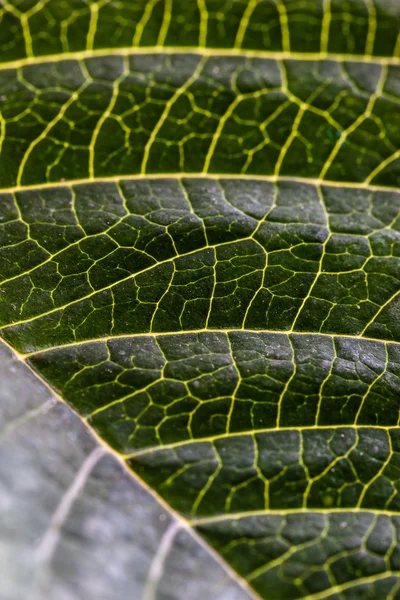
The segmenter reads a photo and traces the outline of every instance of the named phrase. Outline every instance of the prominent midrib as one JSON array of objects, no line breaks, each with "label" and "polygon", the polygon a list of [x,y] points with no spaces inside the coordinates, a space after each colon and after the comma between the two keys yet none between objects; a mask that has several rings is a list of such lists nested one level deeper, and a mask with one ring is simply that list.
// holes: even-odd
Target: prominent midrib
[{"label": "prominent midrib", "polygon": [[[42,354],[56,350],[61,350],[65,348],[74,347],[96,343],[104,343],[119,339],[125,339],[151,337],[155,338],[162,337],[185,336],[202,334],[206,333],[213,334],[220,334],[243,333],[280,335],[307,336],[318,336],[332,339],[339,338],[354,340],[362,340],[384,344],[399,345],[400,341],[369,337],[361,334],[356,335],[324,332],[312,331],[305,331],[270,329],[251,329],[245,328],[207,328],[188,330],[165,331],[159,332],[144,332],[128,334],[126,333],[82,340],[59,345],[60,346],[51,346],[26,353],[19,351],[18,355],[25,358]],[[16,352],[14,347],[12,351]]]},{"label": "prominent midrib", "polygon": [[37,56],[6,62],[0,62],[0,70],[4,70],[52,62],[59,62],[67,60],[84,60],[90,58],[113,56],[128,56],[154,54],[172,55],[191,54],[203,56],[238,57],[283,60],[324,61],[328,60],[377,64],[382,65],[400,65],[400,56],[389,57],[368,55],[330,53],[326,52],[316,53],[309,53],[278,51],[251,50],[235,48],[215,48],[195,46],[156,46],[131,47],[92,49],[70,52]]},{"label": "prominent midrib", "polygon": [[78,179],[63,179],[59,181],[54,181],[24,185],[20,185],[0,188],[0,194],[11,193],[17,193],[34,190],[58,188],[97,183],[108,183],[125,181],[156,180],[177,179],[175,180],[190,179],[231,180],[239,179],[249,181],[263,181],[272,183],[289,182],[307,184],[317,186],[357,189],[363,189],[374,192],[384,191],[400,193],[399,188],[394,186],[374,185],[365,181],[359,182],[338,181],[325,179],[301,177],[285,175],[267,175],[232,173],[200,172],[175,172],[126,174],[121,174],[110,176],[89,177]]},{"label": "prominent midrib", "polygon": [[236,512],[208,517],[202,517],[189,519],[188,522],[193,526],[198,526],[245,518],[268,516],[272,515],[283,516],[302,514],[324,514],[329,516],[333,514],[358,514],[360,513],[376,515],[384,515],[390,517],[399,517],[399,512],[376,508],[372,509],[359,507],[324,508],[302,507],[288,509],[266,509],[250,511]]},{"label": "prominent midrib", "polygon": [[[280,426],[256,429],[237,431],[230,431],[225,433],[167,443],[158,446],[146,447],[127,454],[120,453],[125,460],[134,459],[154,453],[181,448],[181,447],[205,443],[214,443],[215,441],[227,439],[235,437],[242,437],[266,434],[285,431],[294,431],[300,433],[312,431],[335,430],[379,430],[387,432],[400,430],[398,425],[385,426],[383,425],[369,425],[355,424],[306,425],[298,426]],[[103,407],[87,416],[83,420],[90,423],[91,418],[100,412],[107,410],[108,408],[121,402],[121,399],[115,401],[109,405]],[[393,514],[399,515],[398,511]],[[367,511],[373,509],[364,509]]]}]

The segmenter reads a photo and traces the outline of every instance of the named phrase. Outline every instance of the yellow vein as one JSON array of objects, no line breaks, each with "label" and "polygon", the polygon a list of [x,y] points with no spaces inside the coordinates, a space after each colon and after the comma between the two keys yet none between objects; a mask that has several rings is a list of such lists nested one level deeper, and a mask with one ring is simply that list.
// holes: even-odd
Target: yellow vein
[{"label": "yellow vein", "polygon": [[54,126],[63,119],[65,114],[70,106],[75,102],[86,87],[88,87],[90,80],[84,82],[79,89],[72,93],[69,98],[64,104],[60,110],[53,119],[49,122],[40,135],[33,140],[27,149],[20,164],[17,177],[17,185],[20,186],[23,178],[25,166],[31,154],[41,141],[45,139],[47,135]]},{"label": "yellow vein", "polygon": [[152,12],[155,6],[160,0],[149,0],[147,2],[141,18],[139,22],[137,23],[134,35],[132,41],[132,46],[134,47],[140,45],[141,39],[145,28],[151,18]]},{"label": "yellow vein", "polygon": [[[124,455],[125,459],[135,459],[141,456],[163,451],[176,449],[193,444],[204,444],[208,443],[212,444],[216,441],[234,437],[242,437],[273,433],[285,431],[295,431],[301,434],[306,432],[321,431],[341,431],[376,430],[388,432],[393,431],[400,431],[397,425],[390,426],[374,425],[368,425],[332,424],[327,425],[301,426],[284,426],[229,432],[198,438],[188,439],[159,446],[146,447]],[[112,402],[111,404],[102,408],[102,410],[98,409],[91,414],[95,415],[108,409],[108,406],[112,406],[117,402]],[[91,415],[86,419],[89,423]]]},{"label": "yellow vein", "polygon": [[141,167],[141,173],[143,176],[146,172],[147,165],[151,149],[157,137],[159,132],[167,119],[171,109],[177,101],[198,78],[204,66],[204,59],[201,59],[190,78],[188,78],[184,85],[176,90],[172,97],[166,102],[163,112],[156,125],[153,129],[144,150],[143,160]]},{"label": "yellow vein", "polygon": [[200,16],[199,39],[199,47],[206,47],[207,42],[208,22],[208,13],[207,6],[205,0],[197,0],[197,3]]},{"label": "yellow vein", "polygon": [[[374,574],[370,576],[361,577],[336,585],[321,592],[307,595],[307,600],[329,600],[329,598],[333,599],[335,596],[345,598],[340,594],[343,592],[359,586],[364,586],[367,584],[374,584],[378,581],[395,576],[399,579],[400,571],[392,570],[390,571],[385,571],[379,574]],[[385,596],[389,600],[391,596]],[[350,596],[346,597],[350,599]],[[337,596],[339,594],[342,596]]]},{"label": "yellow vein", "polygon": [[229,240],[229,241],[208,246],[204,246],[179,255],[175,255],[162,261],[156,262],[141,270],[134,273],[131,273],[125,277],[114,282],[109,285],[95,289],[91,286],[92,291],[89,293],[77,299],[72,300],[64,304],[50,309],[40,314],[24,319],[6,324],[0,327],[0,329],[4,329],[25,323],[34,321],[39,318],[55,313],[85,300],[91,298],[101,292],[110,291],[115,287],[125,282],[132,280],[145,273],[147,273],[158,267],[172,263],[174,270],[175,268],[175,261],[184,258],[198,254],[213,248],[235,244],[237,240]]},{"label": "yellow vein", "polygon": [[322,21],[320,43],[321,53],[327,54],[328,50],[329,36],[329,31],[332,17],[331,12],[331,0],[323,0],[323,17]]},{"label": "yellow vein", "polygon": [[[257,175],[233,173],[229,174],[223,173],[191,172],[166,172],[162,173],[141,173],[132,175],[128,174],[124,175],[92,177],[32,184],[26,185],[19,185],[2,188],[0,188],[0,194],[5,193],[18,193],[32,190],[36,190],[68,187],[93,183],[101,183],[142,180],[190,179],[231,180],[262,181],[274,183],[289,182],[319,186],[356,189],[363,189],[374,192],[396,192],[400,193],[400,188],[393,186],[374,185],[366,181],[362,182],[352,182],[328,180],[323,180],[319,178],[311,178],[294,176],[278,175]],[[398,152],[400,158],[400,149]]]},{"label": "yellow vein", "polygon": [[164,11],[163,20],[160,28],[158,37],[157,42],[157,46],[164,47],[165,40],[168,32],[170,23],[172,16],[172,0],[164,0]]},{"label": "yellow vein", "polygon": [[[138,333],[112,335],[82,340],[49,347],[26,353],[20,353],[21,356],[27,357],[69,347],[76,347],[93,343],[107,342],[119,339],[126,339],[146,337],[151,337],[156,338],[170,336],[184,336],[215,333],[225,334],[240,333],[247,333],[253,335],[266,334],[277,335],[309,336],[326,337],[335,339],[340,338],[352,340],[359,340],[396,346],[400,341],[366,337],[360,334],[356,335],[343,334],[339,333],[329,333],[314,331],[275,330],[269,329],[259,329],[215,328],[203,328],[181,331],[142,332]],[[2,330],[16,325],[16,323],[1,327]],[[39,317],[35,317],[29,320],[33,320]],[[60,308],[54,310],[61,310]]]},{"label": "yellow vein", "polygon": [[241,19],[237,32],[236,38],[234,44],[234,49],[241,49],[242,47],[244,37],[248,27],[249,22],[253,13],[255,9],[259,4],[259,0],[249,0],[249,1]]},{"label": "yellow vein", "polygon": [[376,10],[374,0],[366,0],[367,8],[369,16],[368,21],[368,31],[365,49],[365,54],[372,54],[374,45],[377,26],[377,21]]},{"label": "yellow vein", "polygon": [[332,514],[346,514],[351,513],[358,514],[362,513],[376,515],[384,515],[390,517],[399,517],[399,512],[376,508],[353,508],[349,507],[337,508],[316,508],[310,507],[306,508],[300,507],[299,508],[281,509],[264,509],[249,511],[236,512],[208,517],[194,518],[189,521],[191,525],[195,527],[215,523],[245,518],[269,516],[272,515],[282,516],[302,514],[325,514],[329,516]]},{"label": "yellow vein", "polygon": [[396,160],[400,158],[400,149],[399,149],[390,156],[383,161],[372,171],[368,177],[367,176],[366,183],[368,184],[376,177],[389,165]]},{"label": "yellow vein", "polygon": [[245,50],[234,48],[190,47],[162,46],[156,45],[154,46],[91,49],[59,54],[52,54],[15,60],[0,63],[0,70],[19,68],[30,65],[59,62],[67,60],[83,60],[91,58],[104,57],[114,55],[139,55],[162,54],[166,55],[177,54],[194,54],[202,56],[220,57],[231,56],[249,58],[261,58],[279,60],[323,61],[330,60],[337,62],[359,62],[364,63],[400,65],[400,56],[383,56],[342,54],[310,53],[292,52],[288,50],[280,51],[269,51]]},{"label": "yellow vein", "polygon": [[277,0],[277,6],[279,14],[279,18],[281,30],[282,41],[282,45],[285,53],[290,53],[290,33],[289,28],[288,17],[285,4],[282,0]]},{"label": "yellow vein", "polygon": [[92,180],[95,176],[95,147],[98,136],[102,127],[111,114],[118,99],[119,89],[120,83],[129,75],[129,63],[126,57],[123,57],[123,67],[121,75],[114,81],[112,94],[108,105],[97,122],[93,132],[89,146],[89,175]]}]

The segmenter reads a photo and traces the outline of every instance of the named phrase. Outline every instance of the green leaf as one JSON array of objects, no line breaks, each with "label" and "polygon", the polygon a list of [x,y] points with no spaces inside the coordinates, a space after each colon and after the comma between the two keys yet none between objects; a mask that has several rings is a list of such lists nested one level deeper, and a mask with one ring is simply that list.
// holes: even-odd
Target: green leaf
[{"label": "green leaf", "polygon": [[[0,475],[5,499],[11,506],[20,489],[16,473],[34,489],[32,507],[42,518],[24,521],[12,553],[8,534],[3,550],[19,557],[41,536],[36,563],[17,558],[28,575],[20,588],[6,570],[10,599],[31,589],[52,597],[125,598],[128,589],[146,600],[157,598],[243,600],[253,595],[267,600],[400,598],[400,111],[400,8],[395,1],[193,0],[3,1],[0,13],[0,325],[2,338],[25,364],[19,390],[12,375],[15,361],[4,348],[4,447],[10,457]],[[61,402],[47,412],[49,393],[45,380]],[[10,519],[18,525],[24,506],[10,507]],[[48,482],[59,471],[60,489],[55,494]],[[66,428],[77,443],[56,438]],[[86,557],[93,552],[97,559],[92,567]]]}]

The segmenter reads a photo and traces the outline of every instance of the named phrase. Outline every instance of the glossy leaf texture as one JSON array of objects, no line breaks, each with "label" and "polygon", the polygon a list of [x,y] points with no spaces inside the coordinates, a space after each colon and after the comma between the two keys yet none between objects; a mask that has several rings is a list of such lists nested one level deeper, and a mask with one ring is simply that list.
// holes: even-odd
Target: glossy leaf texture
[{"label": "glossy leaf texture", "polygon": [[4,1],[1,14],[0,179],[0,335],[126,464],[131,473],[164,502],[230,566],[238,580],[264,599],[400,599],[400,35],[400,6],[395,1],[192,0],[100,1]]}]

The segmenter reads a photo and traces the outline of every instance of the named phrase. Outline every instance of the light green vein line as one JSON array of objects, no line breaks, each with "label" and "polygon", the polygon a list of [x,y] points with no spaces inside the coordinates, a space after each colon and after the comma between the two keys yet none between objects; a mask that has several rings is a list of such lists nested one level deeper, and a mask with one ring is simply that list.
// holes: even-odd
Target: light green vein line
[{"label": "light green vein line", "polygon": [[328,588],[322,592],[308,595],[306,600],[329,600],[329,598],[333,598],[342,592],[360,586],[377,582],[383,579],[387,579],[394,576],[398,577],[400,575],[400,571],[392,570],[391,571],[387,570],[379,574],[374,574],[370,576],[360,577],[344,583],[335,585],[334,587]]},{"label": "light green vein line", "polygon": [[238,29],[234,45],[235,49],[242,49],[243,40],[246,33],[249,22],[254,11],[258,4],[258,0],[249,0],[246,8],[241,19]]},{"label": "light green vein line", "polygon": [[346,182],[302,177],[275,175],[264,175],[211,173],[203,172],[175,172],[171,173],[165,172],[166,173],[148,174],[122,175],[106,177],[89,177],[85,178],[23,185],[0,188],[0,194],[5,193],[18,193],[33,190],[49,189],[61,187],[68,187],[93,183],[101,183],[142,180],[192,179],[229,180],[263,181],[273,183],[290,182],[320,186],[356,189],[364,189],[368,191],[383,191],[400,193],[400,189],[397,187],[375,185],[364,182]]},{"label": "light green vein line", "polygon": [[132,47],[139,46],[141,41],[142,36],[146,26],[151,18],[153,10],[155,6],[160,0],[148,0],[147,2],[141,18],[139,22],[137,23],[134,35],[132,41]]},{"label": "light green vein line", "polygon": [[[383,344],[398,345],[400,341],[379,339],[380,338],[365,337],[361,335],[354,335],[334,333],[325,333],[309,331],[278,330],[258,329],[240,329],[234,328],[230,329],[222,328],[220,329],[212,328],[197,329],[180,331],[156,332],[144,332],[129,334],[120,334],[88,339],[45,348],[27,353],[20,353],[22,356],[27,357],[65,348],[97,343],[107,342],[119,339],[125,339],[149,337],[183,336],[203,334],[217,334],[238,333],[263,334],[305,336],[315,336],[323,338],[340,338],[352,340],[359,340]],[[0,331],[18,324],[16,323],[1,327]],[[30,319],[30,321],[41,317],[42,315]],[[61,310],[61,307],[54,310]]]},{"label": "light green vein line", "polygon": [[47,135],[55,125],[61,122],[64,118],[65,114],[68,110],[77,100],[82,92],[88,87],[90,80],[83,82],[80,88],[71,94],[66,102],[64,103],[59,111],[48,123],[39,136],[32,141],[26,151],[22,159],[18,170],[17,179],[17,185],[20,186],[22,181],[26,164],[33,151],[34,151],[41,142],[45,140]]},{"label": "light green vein line", "polygon": [[[155,269],[163,265],[170,264],[174,264],[177,260],[198,254],[211,249],[235,244],[237,240],[230,240],[225,242],[201,247],[179,255],[175,255],[162,261],[156,262],[141,270],[134,273],[131,273],[125,277],[106,286],[95,289],[91,292],[77,299],[72,300],[62,305],[52,308],[47,311],[25,319],[21,319],[1,326],[0,331],[17,325],[34,321],[38,319],[58,312],[78,303],[91,298],[101,292],[109,291],[122,283],[133,280],[139,276]],[[241,241],[242,241],[247,238],[242,238]]]},{"label": "light green vein line", "polygon": [[168,55],[175,54],[193,54],[212,57],[219,56],[253,58],[260,58],[278,60],[324,61],[329,60],[336,62],[356,62],[376,64],[395,65],[400,65],[400,57],[390,57],[366,55],[315,53],[306,53],[285,51],[281,52],[271,51],[244,50],[237,48],[232,48],[186,47],[145,46],[141,47],[106,48],[93,50],[91,49],[61,54],[52,54],[0,63],[0,70],[4,70],[39,64],[57,62],[68,60],[82,60],[113,55],[129,55],[127,56],[158,54]]},{"label": "light green vein line", "polygon": [[399,517],[400,513],[377,508],[367,509],[346,507],[340,508],[315,508],[309,507],[307,508],[279,509],[264,509],[245,512],[241,512],[218,515],[212,517],[196,518],[190,520],[189,523],[194,527],[203,525],[245,518],[279,515],[285,516],[289,515],[306,514],[324,514],[328,515],[335,514],[347,514],[351,513],[358,514],[362,513],[376,516],[376,514],[383,515],[390,517]]},{"label": "light green vein line", "polygon": [[200,60],[191,76],[186,81],[184,85],[176,89],[176,90],[172,97],[166,102],[165,107],[157,123],[153,129],[144,150],[143,158],[141,168],[141,174],[145,175],[150,152],[157,138],[158,134],[165,122],[171,110],[181,96],[185,94],[186,90],[197,80],[204,66],[204,60]]},{"label": "light green vein line", "polygon": [[[213,443],[218,440],[221,440],[233,437],[241,437],[252,436],[266,433],[270,433],[286,431],[296,431],[300,433],[325,430],[330,430],[335,431],[342,430],[364,430],[396,431],[400,430],[398,426],[366,425],[332,424],[328,425],[302,426],[282,426],[271,428],[264,428],[224,433],[200,438],[196,438],[155,446],[149,447],[124,455],[124,459],[133,459],[153,453],[176,449],[192,444]],[[103,410],[96,410],[93,415],[104,411],[113,406],[117,401],[107,406],[103,407]],[[90,414],[84,421],[90,422],[91,416]]]}]

